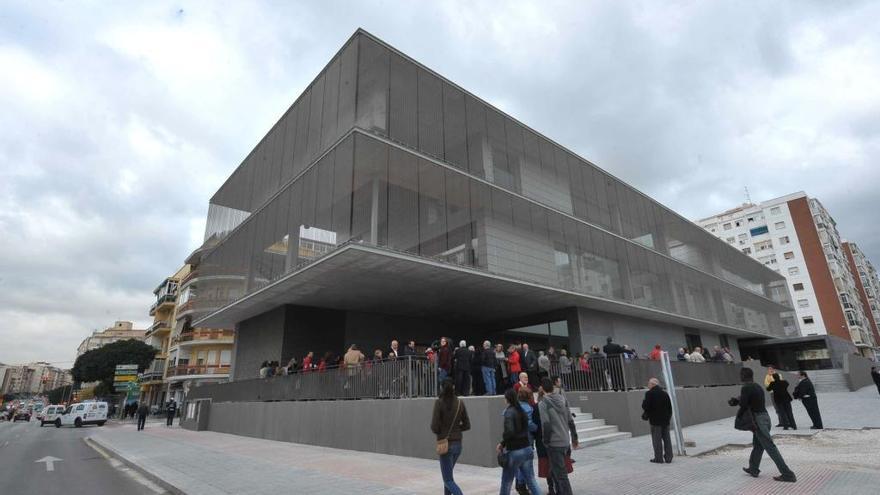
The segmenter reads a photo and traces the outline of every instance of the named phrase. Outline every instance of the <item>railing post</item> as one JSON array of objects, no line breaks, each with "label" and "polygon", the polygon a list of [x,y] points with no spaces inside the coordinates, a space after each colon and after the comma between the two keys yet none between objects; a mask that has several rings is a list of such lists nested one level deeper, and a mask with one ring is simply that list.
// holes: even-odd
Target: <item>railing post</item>
[{"label": "railing post", "polygon": [[666,384],[668,394],[669,394],[672,406],[672,417],[677,447],[677,454],[680,456],[686,455],[678,405],[677,398],[673,376],[669,359],[669,354],[665,351],[661,351],[661,364],[664,383]]}]

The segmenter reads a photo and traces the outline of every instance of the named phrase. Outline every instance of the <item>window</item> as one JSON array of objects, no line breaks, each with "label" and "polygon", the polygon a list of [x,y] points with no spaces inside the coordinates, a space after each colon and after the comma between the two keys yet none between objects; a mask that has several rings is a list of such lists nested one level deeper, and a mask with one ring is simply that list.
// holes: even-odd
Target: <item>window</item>
[{"label": "window", "polygon": [[741,226],[741,221],[736,221],[735,224],[736,228],[737,227]]},{"label": "window", "polygon": [[804,286],[803,283],[797,283],[793,284],[793,289],[796,291],[802,291],[804,290]]},{"label": "window", "polygon": [[769,231],[767,226],[761,226],[759,227],[751,228],[749,232],[752,236],[756,236],[768,233],[768,231]]},{"label": "window", "polygon": [[793,252],[785,252],[784,254],[784,258],[788,260],[794,259],[794,255]]},{"label": "window", "polygon": [[794,276],[799,275],[799,267],[791,267],[789,268],[788,269],[788,273],[790,276]]},{"label": "window", "polygon": [[743,248],[742,251],[743,253],[748,255],[751,254],[752,251],[751,248]]},{"label": "window", "polygon": [[728,237],[727,239],[726,237],[726,242],[730,243],[734,243],[735,242],[735,238],[733,237]]},{"label": "window", "polygon": [[809,307],[809,301],[806,299],[800,299],[796,301],[799,308],[805,308]]},{"label": "window", "polygon": [[812,316],[807,316],[803,317],[803,323],[808,325],[813,324],[814,324],[814,317]]},{"label": "window", "polygon": [[771,214],[776,215],[780,214],[781,212],[781,208],[779,207],[772,207],[770,211]]},{"label": "window", "polygon": [[749,222],[754,222],[754,217],[748,217],[747,220]]},{"label": "window", "polygon": [[788,236],[784,236],[779,238],[779,243],[783,245],[791,243]]},{"label": "window", "polygon": [[731,230],[732,227],[730,223],[727,223],[723,225],[723,229],[726,230]]},{"label": "window", "polygon": [[220,365],[223,366],[229,365],[231,362],[231,350],[221,350],[220,355]]},{"label": "window", "polygon": [[780,230],[785,228],[785,222],[776,222],[774,225],[774,226],[776,230]]}]

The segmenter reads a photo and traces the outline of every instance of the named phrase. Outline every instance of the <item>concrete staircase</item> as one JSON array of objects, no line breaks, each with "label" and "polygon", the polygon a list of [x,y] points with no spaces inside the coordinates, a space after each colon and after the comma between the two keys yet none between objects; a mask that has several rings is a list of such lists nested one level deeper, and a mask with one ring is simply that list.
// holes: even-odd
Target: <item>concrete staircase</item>
[{"label": "concrete staircase", "polygon": [[850,392],[844,373],[842,369],[825,369],[823,370],[811,370],[807,372],[817,392]]},{"label": "concrete staircase", "polygon": [[585,413],[578,407],[571,407],[571,412],[575,415],[574,420],[577,430],[580,446],[585,447],[592,446],[623,439],[630,438],[632,433],[626,432],[620,432],[617,426],[607,425],[604,419],[595,419],[591,413]]}]

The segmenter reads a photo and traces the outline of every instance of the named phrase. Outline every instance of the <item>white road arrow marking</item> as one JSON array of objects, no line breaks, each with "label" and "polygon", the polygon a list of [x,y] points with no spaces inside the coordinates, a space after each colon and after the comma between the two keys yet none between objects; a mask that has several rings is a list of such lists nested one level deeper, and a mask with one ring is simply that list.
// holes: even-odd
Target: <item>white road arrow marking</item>
[{"label": "white road arrow marking", "polygon": [[50,456],[47,456],[34,462],[38,463],[43,462],[46,464],[46,471],[54,471],[54,463],[62,461],[62,459]]}]

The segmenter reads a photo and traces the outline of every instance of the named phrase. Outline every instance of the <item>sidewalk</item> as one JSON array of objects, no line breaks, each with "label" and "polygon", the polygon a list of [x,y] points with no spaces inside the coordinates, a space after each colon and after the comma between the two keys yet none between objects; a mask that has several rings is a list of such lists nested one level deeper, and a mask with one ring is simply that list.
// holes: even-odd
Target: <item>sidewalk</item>
[{"label": "sidewalk", "polygon": [[[749,478],[739,468],[747,464],[748,449],[729,448],[714,452],[727,444],[750,444],[750,434],[733,430],[732,418],[685,428],[685,437],[698,443],[685,457],[676,458],[671,465],[655,465],[647,462],[652,455],[649,436],[645,436],[575,451],[574,492],[580,494],[672,494],[684,492],[722,494],[875,494],[880,490],[880,431],[839,432],[833,429],[880,428],[880,397],[873,386],[856,392],[821,394],[819,403],[828,432],[818,433],[808,429],[810,425],[801,403],[793,404],[797,422],[802,428],[786,436],[774,428],[781,452],[799,478],[795,485],[772,481],[776,469],[765,455],[760,479]],[[194,432],[153,423],[140,433],[129,423],[99,430],[92,438],[102,446],[186,494],[239,493],[285,493],[434,494],[442,491],[438,463],[433,461],[264,440],[210,432]],[[498,493],[500,470],[459,464],[454,475],[466,495]]]}]

